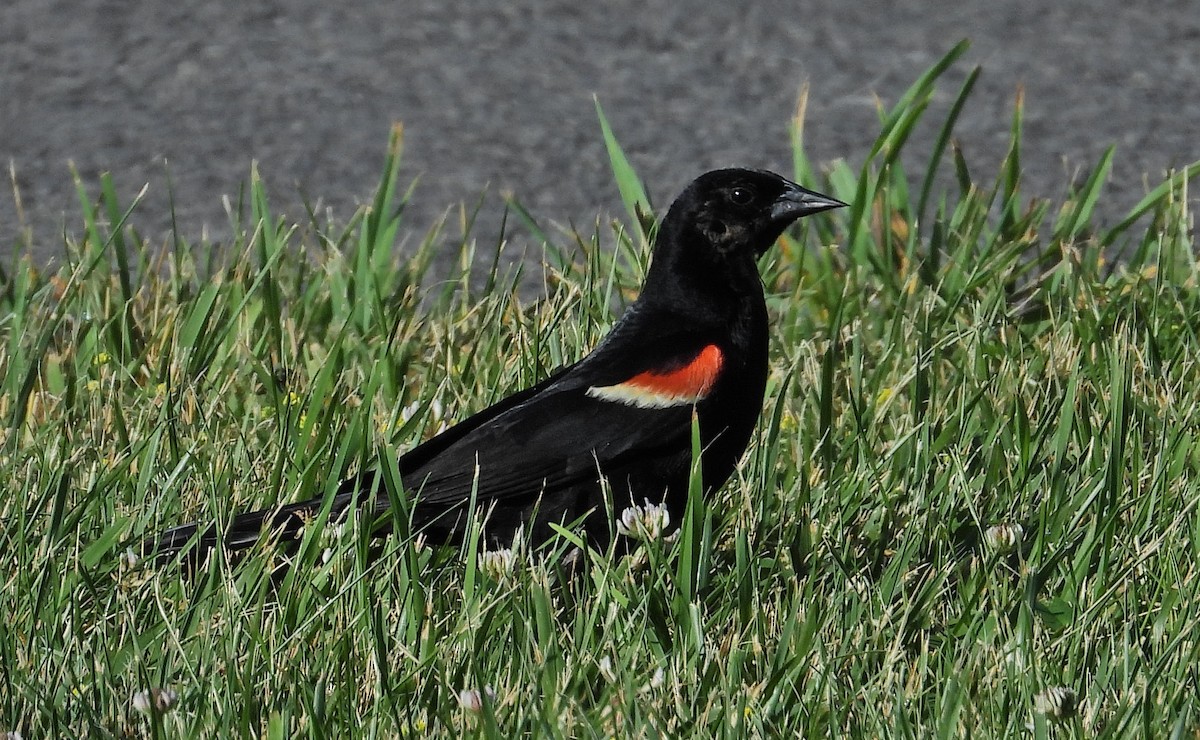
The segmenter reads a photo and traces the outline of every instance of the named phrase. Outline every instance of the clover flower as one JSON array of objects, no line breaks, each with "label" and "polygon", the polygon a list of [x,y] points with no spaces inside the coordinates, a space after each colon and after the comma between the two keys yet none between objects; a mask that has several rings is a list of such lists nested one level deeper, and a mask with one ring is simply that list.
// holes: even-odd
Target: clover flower
[{"label": "clover flower", "polygon": [[631,538],[645,541],[658,540],[670,525],[670,514],[665,504],[652,504],[647,500],[643,506],[634,505],[623,510],[617,522],[617,529],[619,533]]},{"label": "clover flower", "polygon": [[496,697],[494,689],[490,686],[485,686],[482,690],[473,688],[461,690],[458,694],[458,701],[461,707],[466,710],[472,712],[479,712],[482,710],[485,698],[489,702],[494,702]]},{"label": "clover flower", "polygon": [[1024,528],[1018,523],[1001,523],[988,528],[984,533],[983,539],[988,548],[998,554],[1006,554],[1015,550],[1019,547],[1024,537]]},{"label": "clover flower", "polygon": [[1034,703],[1036,711],[1055,721],[1068,719],[1076,714],[1079,705],[1077,693],[1072,689],[1064,686],[1056,686],[1048,688],[1035,696]]},{"label": "clover flower", "polygon": [[512,548],[483,551],[479,558],[479,566],[481,571],[494,580],[498,581],[502,580],[512,573],[516,560],[516,554]]},{"label": "clover flower", "polygon": [[132,705],[135,710],[143,714],[157,713],[164,714],[174,709],[179,701],[177,692],[169,688],[153,688],[136,692],[132,698]]}]

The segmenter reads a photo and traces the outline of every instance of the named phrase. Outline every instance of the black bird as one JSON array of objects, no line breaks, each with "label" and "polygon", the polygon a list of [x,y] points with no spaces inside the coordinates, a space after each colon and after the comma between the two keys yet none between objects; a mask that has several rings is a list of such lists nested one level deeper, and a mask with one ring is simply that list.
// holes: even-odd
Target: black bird
[{"label": "black bird", "polygon": [[[536,542],[549,538],[552,524],[582,523],[588,541],[605,548],[614,529],[611,517],[636,504],[665,504],[673,521],[680,521],[686,504],[691,458],[692,419],[695,412],[702,445],[701,478],[706,491],[716,490],[729,478],[748,443],[761,410],[768,371],[768,318],[757,260],[799,217],[846,205],[765,170],[727,169],[708,172],[691,183],[671,206],[658,231],[651,265],[639,298],[593,352],[532,387],[511,395],[425,442],[398,460],[412,528],[432,543],[461,542],[472,495],[489,544],[507,546],[521,527]],[[216,545],[235,551],[251,546],[267,531],[295,537],[325,502],[320,498],[236,516],[224,532],[192,523],[163,532],[152,547],[161,561],[190,545],[200,557]],[[366,507],[369,490],[378,490],[374,514],[383,513],[390,503],[373,470],[344,481],[332,503],[331,521],[343,515],[353,502]]]}]

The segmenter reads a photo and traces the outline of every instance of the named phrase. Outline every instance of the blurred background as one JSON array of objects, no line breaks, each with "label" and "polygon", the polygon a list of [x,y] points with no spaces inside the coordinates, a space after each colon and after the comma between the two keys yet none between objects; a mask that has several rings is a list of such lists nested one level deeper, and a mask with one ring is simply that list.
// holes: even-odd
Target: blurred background
[{"label": "blurred background", "polygon": [[210,0],[199,4],[117,0],[5,0],[0,8],[0,161],[15,174],[20,208],[7,182],[0,192],[0,250],[30,241],[37,259],[54,261],[63,231],[80,232],[80,212],[67,163],[73,162],[94,193],[97,173],[110,170],[126,202],[148,182],[148,194],[131,222],[154,242],[165,241],[170,225],[167,173],[181,235],[191,241],[229,236],[221,196],[235,196],[257,159],[277,211],[302,220],[306,200],[344,220],[369,196],[380,172],[390,126],[400,120],[406,132],[402,180],[420,179],[407,217],[414,241],[454,204],[487,196],[475,237],[486,243],[497,239],[503,192],[512,192],[543,222],[591,228],[597,216],[622,215],[591,98],[597,95],[615,132],[660,208],[693,176],[713,167],[736,164],[790,171],[788,128],[802,84],[810,84],[806,135],[808,154],[817,165],[843,158],[858,167],[878,130],[877,104],[891,105],[914,79],[963,37],[973,48],[946,77],[923,132],[931,138],[972,65],[985,70],[956,130],[975,177],[990,179],[1004,151],[1018,86],[1025,93],[1024,193],[1059,197],[1071,177],[1090,168],[1110,143],[1119,147],[1101,217],[1114,221],[1169,169],[1200,158],[1200,16],[1191,0],[942,3],[865,0],[854,3],[769,2],[710,3],[652,0],[581,3],[565,0],[351,2]]}]

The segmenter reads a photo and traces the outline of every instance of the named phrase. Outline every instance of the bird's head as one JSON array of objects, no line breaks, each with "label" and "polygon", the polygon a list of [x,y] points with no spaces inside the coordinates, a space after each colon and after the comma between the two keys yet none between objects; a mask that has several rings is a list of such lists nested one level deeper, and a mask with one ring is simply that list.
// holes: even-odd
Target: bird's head
[{"label": "bird's head", "polygon": [[[683,241],[715,252],[722,260],[759,257],[772,245],[789,225],[801,217],[846,205],[840,201],[804,188],[772,172],[746,169],[722,169],[708,172],[694,180],[673,204],[663,224],[663,231],[683,227]],[[703,241],[703,245],[695,245],[696,238]]]}]

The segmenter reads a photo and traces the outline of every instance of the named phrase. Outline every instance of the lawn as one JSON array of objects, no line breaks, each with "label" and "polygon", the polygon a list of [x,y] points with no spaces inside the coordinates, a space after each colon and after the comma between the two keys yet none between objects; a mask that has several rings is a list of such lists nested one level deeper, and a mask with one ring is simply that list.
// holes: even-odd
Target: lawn
[{"label": "lawn", "polygon": [[[19,258],[0,271],[0,475],[10,482],[0,501],[0,730],[25,736],[314,737],[532,736],[1195,737],[1199,731],[1200,559],[1200,292],[1187,185],[1200,163],[1164,179],[1127,217],[1106,225],[1095,215],[1114,151],[1053,202],[1020,192],[1021,100],[1014,107],[1010,151],[998,171],[981,177],[953,144],[952,128],[979,71],[969,73],[927,156],[913,163],[905,146],[961,44],[880,116],[880,137],[865,163],[814,168],[804,154],[802,109],[793,127],[794,177],[853,206],[806,220],[761,261],[773,325],[771,375],[760,427],[737,476],[712,500],[694,499],[675,541],[651,541],[626,559],[592,551],[571,566],[572,536],[507,558],[389,537],[378,553],[364,526],[312,526],[290,557],[265,543],[245,562],[215,559],[197,573],[137,558],[141,538],[165,527],[330,492],[347,471],[376,462],[394,472],[397,455],[446,425],[586,354],[635,296],[648,259],[654,210],[601,113],[602,131],[629,218],[580,233],[553,228],[513,201],[508,213],[520,236],[474,233],[466,209],[426,236],[406,232],[399,129],[391,140],[375,201],[344,223],[273,216],[265,185],[255,174],[235,208],[232,243],[151,245],[123,225],[136,203],[119,203],[112,180],[80,184],[80,220],[53,272]],[[540,271],[510,259],[534,248],[545,253]],[[448,275],[434,257],[457,253]]]}]

